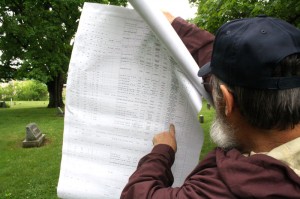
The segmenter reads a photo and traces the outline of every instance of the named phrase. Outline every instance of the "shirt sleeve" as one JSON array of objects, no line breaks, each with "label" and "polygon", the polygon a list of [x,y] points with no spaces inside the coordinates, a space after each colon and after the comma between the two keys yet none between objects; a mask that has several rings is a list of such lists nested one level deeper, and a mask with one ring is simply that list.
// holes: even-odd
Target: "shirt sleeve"
[{"label": "shirt sleeve", "polygon": [[187,178],[181,187],[171,187],[173,182],[173,176],[171,171],[171,167],[174,161],[175,153],[170,146],[161,144],[154,147],[151,153],[142,158],[139,163],[136,171],[132,175],[129,180],[121,195],[121,199],[187,199],[194,198],[192,199],[215,198],[235,198],[228,190],[225,184],[220,179],[216,166],[214,153],[211,153],[202,163],[197,165],[196,167]]},{"label": "shirt sleeve", "polygon": [[175,153],[173,149],[167,145],[161,144],[155,146],[152,150],[152,152],[145,156],[139,161],[137,169],[132,175],[129,179],[128,183],[124,189],[121,196],[122,199],[145,198],[153,198],[149,196],[152,196],[156,190],[164,188],[169,187],[173,184],[174,178],[173,180],[173,175],[171,171],[171,167],[174,163]]}]

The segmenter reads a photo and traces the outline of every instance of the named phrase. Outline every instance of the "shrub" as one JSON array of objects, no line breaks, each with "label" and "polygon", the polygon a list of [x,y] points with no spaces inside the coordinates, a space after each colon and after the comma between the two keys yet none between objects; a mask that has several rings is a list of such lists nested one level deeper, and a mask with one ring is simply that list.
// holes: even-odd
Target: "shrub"
[{"label": "shrub", "polygon": [[16,101],[26,101],[30,100],[37,101],[41,101],[48,100],[48,95],[47,86],[44,84],[38,81],[34,80],[28,80],[24,81],[13,81],[0,87],[0,100],[9,101],[11,98]]}]

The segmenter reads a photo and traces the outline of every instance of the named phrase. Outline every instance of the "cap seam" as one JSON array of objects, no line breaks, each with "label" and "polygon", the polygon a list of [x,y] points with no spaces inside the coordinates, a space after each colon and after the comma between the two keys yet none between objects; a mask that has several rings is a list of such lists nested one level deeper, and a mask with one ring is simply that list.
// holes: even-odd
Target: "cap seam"
[{"label": "cap seam", "polygon": [[[288,36],[293,42],[294,43],[299,43],[288,33],[287,32],[286,28],[284,28],[281,24],[276,22],[275,19],[270,17],[269,19],[273,25],[278,26],[278,28],[286,35],[284,36]],[[297,51],[297,48],[293,48],[296,50],[291,52],[294,52],[286,55],[282,55],[277,62],[277,64],[281,61],[286,57],[290,55],[294,54],[298,52],[300,52],[300,50]]]}]

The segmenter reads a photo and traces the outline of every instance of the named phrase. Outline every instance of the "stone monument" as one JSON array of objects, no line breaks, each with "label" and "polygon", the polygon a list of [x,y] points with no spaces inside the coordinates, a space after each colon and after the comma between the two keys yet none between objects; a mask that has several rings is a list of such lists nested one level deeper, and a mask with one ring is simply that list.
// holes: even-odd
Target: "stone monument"
[{"label": "stone monument", "polygon": [[204,123],[204,116],[202,115],[200,115],[199,118],[200,123]]},{"label": "stone monument", "polygon": [[23,146],[24,148],[33,147],[40,147],[42,144],[45,138],[45,134],[42,134],[40,130],[35,123],[31,123],[26,126],[26,137],[24,141],[23,142]]},{"label": "stone monument", "polygon": [[6,104],[5,101],[0,101],[0,108],[6,108]]},{"label": "stone monument", "polygon": [[59,117],[60,116],[64,116],[64,111],[59,107],[57,107]]}]

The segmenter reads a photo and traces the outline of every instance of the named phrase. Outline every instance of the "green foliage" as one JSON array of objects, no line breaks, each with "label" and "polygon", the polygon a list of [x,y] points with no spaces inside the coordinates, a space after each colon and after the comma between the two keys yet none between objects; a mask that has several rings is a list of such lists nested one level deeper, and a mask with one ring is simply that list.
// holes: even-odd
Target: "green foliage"
[{"label": "green foliage", "polygon": [[7,101],[11,99],[12,97],[13,99],[15,95],[15,91],[13,83],[11,83],[13,82],[9,83],[5,85],[0,86],[0,100],[3,101]]},{"label": "green foliage", "polygon": [[0,100],[6,101],[10,101],[12,98],[14,101],[19,100],[26,100],[43,101],[48,99],[48,95],[47,86],[44,84],[38,81],[34,80],[28,80],[26,81],[14,81],[7,84],[2,87],[0,87]]},{"label": "green foliage", "polygon": [[269,16],[280,18],[300,28],[300,1],[296,0],[288,0],[290,1],[282,0],[198,0],[197,3],[199,4],[197,17],[194,19],[194,23],[203,28],[213,33],[224,23],[234,19],[257,16],[259,14],[265,14]]},{"label": "green foliage", "polygon": [[35,80],[28,80],[30,81],[25,81],[16,85],[16,99],[14,100],[24,100],[43,101],[48,99],[47,85],[46,87],[46,85]]},{"label": "green foliage", "polygon": [[[46,83],[54,78],[60,73],[66,74],[72,47],[70,43],[75,34],[78,24],[78,20],[80,16],[80,7],[83,7],[84,0],[64,0],[60,1],[54,0],[34,0],[30,1],[18,0],[13,1],[9,0],[2,0],[0,3],[0,20],[2,24],[0,27],[0,50],[2,51],[1,60],[1,68],[9,68],[13,67],[18,68],[15,74],[11,73],[12,77],[17,77],[22,78],[24,77],[36,79]],[[93,2],[120,5],[126,5],[126,0],[121,0],[108,1],[106,0],[94,0]],[[6,76],[10,76],[7,71]]]},{"label": "green foliage", "polygon": [[[39,80],[47,84],[50,95],[50,99],[49,106],[62,105],[62,100],[61,93],[63,84],[65,83],[72,49],[71,41],[74,37],[78,25],[81,9],[85,1],[81,0],[0,0],[0,50],[2,53],[0,57],[0,81],[14,79],[21,79],[26,78]],[[91,2],[126,6],[127,0],[91,0]]]}]

